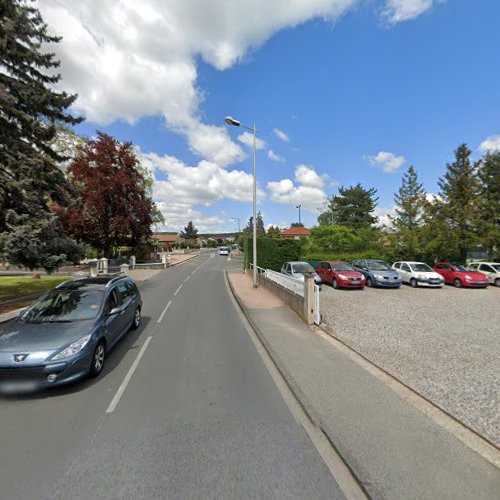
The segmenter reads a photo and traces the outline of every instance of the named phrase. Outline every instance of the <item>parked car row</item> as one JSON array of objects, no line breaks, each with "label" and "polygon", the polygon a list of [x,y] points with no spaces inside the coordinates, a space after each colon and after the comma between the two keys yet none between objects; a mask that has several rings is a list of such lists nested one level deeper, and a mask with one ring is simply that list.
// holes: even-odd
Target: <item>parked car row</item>
[{"label": "parked car row", "polygon": [[351,264],[341,261],[320,261],[315,272],[307,262],[287,262],[282,266],[281,273],[303,280],[306,273],[313,274],[316,284],[325,283],[331,284],[335,288],[356,288],[361,289],[365,287],[399,288],[404,282],[413,287],[441,288],[446,284],[453,285],[458,288],[484,288],[491,284],[500,287],[500,263],[473,263],[467,268],[461,265],[445,262],[440,262],[431,267],[423,262],[405,261],[399,261],[390,266],[384,260],[364,259],[358,259]]}]

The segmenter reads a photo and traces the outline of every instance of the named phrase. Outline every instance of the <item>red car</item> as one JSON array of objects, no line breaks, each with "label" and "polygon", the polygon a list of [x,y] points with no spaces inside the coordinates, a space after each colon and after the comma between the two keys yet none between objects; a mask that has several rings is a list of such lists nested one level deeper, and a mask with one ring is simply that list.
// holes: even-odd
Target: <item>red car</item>
[{"label": "red car", "polygon": [[331,283],[334,288],[356,288],[363,289],[365,285],[365,278],[363,274],[357,271],[348,263],[339,261],[323,261],[318,264],[316,272],[324,283]]},{"label": "red car", "polygon": [[488,286],[489,282],[487,276],[480,272],[474,271],[468,271],[464,266],[455,264],[448,262],[441,262],[434,265],[433,269],[442,276],[447,284],[453,284],[456,288],[465,287],[473,287],[484,288]]}]

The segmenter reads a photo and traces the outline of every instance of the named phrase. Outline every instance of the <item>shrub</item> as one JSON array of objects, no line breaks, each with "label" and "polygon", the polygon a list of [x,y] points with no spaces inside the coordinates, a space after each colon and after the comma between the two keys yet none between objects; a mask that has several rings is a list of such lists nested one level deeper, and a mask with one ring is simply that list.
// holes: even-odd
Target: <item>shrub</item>
[{"label": "shrub", "polygon": [[[301,260],[303,242],[300,240],[263,238],[257,238],[257,265],[262,268],[280,271],[284,262]],[[253,238],[245,238],[244,245],[244,268],[247,269],[253,260],[252,242]]]}]

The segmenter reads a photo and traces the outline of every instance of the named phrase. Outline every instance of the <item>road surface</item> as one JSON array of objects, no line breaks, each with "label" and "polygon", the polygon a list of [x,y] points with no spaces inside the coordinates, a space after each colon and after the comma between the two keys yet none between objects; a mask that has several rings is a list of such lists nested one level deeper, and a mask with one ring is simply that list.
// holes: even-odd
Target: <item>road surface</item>
[{"label": "road surface", "polygon": [[341,490],[304,430],[294,419],[255,348],[232,302],[225,284],[223,268],[227,263],[227,257],[204,255],[159,274],[141,286],[144,305],[141,328],[129,333],[110,354],[101,377],[39,394],[0,399],[0,495],[2,499],[78,498],[308,498],[344,498]]}]

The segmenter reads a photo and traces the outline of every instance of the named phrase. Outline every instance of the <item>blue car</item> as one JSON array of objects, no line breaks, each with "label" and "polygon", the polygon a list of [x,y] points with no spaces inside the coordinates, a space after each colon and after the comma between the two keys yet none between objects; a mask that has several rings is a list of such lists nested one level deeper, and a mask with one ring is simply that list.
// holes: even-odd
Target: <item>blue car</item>
[{"label": "blue car", "polygon": [[139,291],[134,282],[127,276],[104,276],[95,278],[86,278],[67,281],[45,294],[18,316],[14,321],[0,325],[0,393],[5,393],[41,389],[72,382],[88,375],[97,377],[102,371],[107,353],[126,333],[130,328],[137,329],[140,323],[142,303]]},{"label": "blue car", "polygon": [[360,259],[353,261],[353,267],[364,275],[366,279],[366,286],[371,287],[398,288],[402,285],[402,279],[398,272],[393,269],[383,260]]}]

